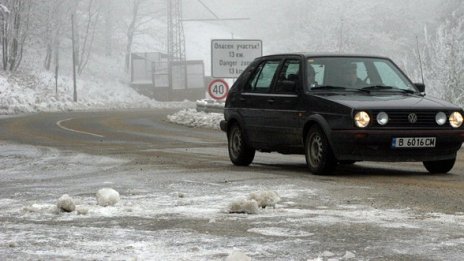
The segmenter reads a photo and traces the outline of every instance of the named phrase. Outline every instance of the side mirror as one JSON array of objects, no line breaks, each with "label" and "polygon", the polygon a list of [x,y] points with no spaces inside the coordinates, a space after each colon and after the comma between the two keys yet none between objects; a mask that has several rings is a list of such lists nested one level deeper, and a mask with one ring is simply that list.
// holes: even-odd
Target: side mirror
[{"label": "side mirror", "polygon": [[414,83],[415,87],[420,91],[418,92],[424,93],[425,91],[425,84],[423,83]]}]

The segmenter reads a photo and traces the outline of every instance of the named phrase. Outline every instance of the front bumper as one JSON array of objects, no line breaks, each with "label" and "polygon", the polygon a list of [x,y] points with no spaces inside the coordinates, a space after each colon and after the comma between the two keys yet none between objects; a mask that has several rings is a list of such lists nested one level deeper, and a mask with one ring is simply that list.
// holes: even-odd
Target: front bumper
[{"label": "front bumper", "polygon": [[[464,131],[460,130],[361,130],[336,130],[331,132],[332,148],[337,160],[351,160],[360,161],[364,160],[371,161],[429,161],[450,159],[456,157],[456,153],[461,147],[464,140]],[[436,137],[436,146],[433,148],[392,148],[392,139],[396,137]]]}]

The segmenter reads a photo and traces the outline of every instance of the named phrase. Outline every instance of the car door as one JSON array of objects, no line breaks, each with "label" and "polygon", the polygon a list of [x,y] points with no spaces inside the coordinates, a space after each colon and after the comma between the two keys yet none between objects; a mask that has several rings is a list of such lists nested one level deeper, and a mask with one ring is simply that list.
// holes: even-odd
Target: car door
[{"label": "car door", "polygon": [[272,96],[269,98],[268,103],[270,103],[268,115],[269,121],[269,131],[271,132],[273,147],[280,148],[286,148],[300,145],[301,141],[300,121],[301,115],[302,115],[298,109],[300,106],[299,91],[303,82],[302,79],[301,60],[298,56],[294,58],[289,58],[284,61],[275,84],[271,91]]},{"label": "car door", "polygon": [[250,78],[241,94],[240,98],[244,106],[242,109],[242,117],[244,121],[248,136],[250,140],[256,147],[260,148],[265,147],[269,140],[270,134],[269,129],[270,125],[269,115],[268,111],[270,107],[270,93],[271,87],[276,77],[275,76],[281,61],[281,59],[269,59],[271,60],[266,60],[260,63]]}]

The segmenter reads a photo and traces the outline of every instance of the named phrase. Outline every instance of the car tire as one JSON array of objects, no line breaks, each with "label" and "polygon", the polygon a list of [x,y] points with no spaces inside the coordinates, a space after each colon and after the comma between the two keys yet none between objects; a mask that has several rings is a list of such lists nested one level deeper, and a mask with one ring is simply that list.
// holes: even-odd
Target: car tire
[{"label": "car tire", "polygon": [[326,136],[319,126],[312,126],[307,133],[305,141],[305,154],[307,165],[309,169],[313,174],[320,175],[329,174],[333,170],[337,163],[327,138]]},{"label": "car tire", "polygon": [[242,130],[236,123],[228,130],[228,145],[229,157],[231,161],[234,165],[241,166],[247,166],[251,164],[254,158],[255,154],[255,149],[251,148],[247,143]]},{"label": "car tire", "polygon": [[455,163],[456,158],[452,158],[454,159],[445,160],[433,161],[424,161],[423,164],[426,169],[431,173],[433,174],[437,174],[441,173],[444,174],[449,172],[453,167]]}]

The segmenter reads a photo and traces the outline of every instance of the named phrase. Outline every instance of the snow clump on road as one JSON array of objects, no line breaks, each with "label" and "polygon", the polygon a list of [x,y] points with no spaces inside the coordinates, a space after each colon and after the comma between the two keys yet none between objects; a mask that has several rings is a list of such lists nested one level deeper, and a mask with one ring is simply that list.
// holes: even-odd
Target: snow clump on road
[{"label": "snow clump on road", "polygon": [[23,210],[26,212],[44,214],[55,214],[59,212],[59,211],[56,205],[50,204],[32,204],[32,205],[24,207]]},{"label": "snow clump on road", "polygon": [[258,203],[258,207],[262,208],[266,208],[268,206],[275,208],[276,202],[277,204],[280,200],[279,196],[276,192],[272,191],[257,191],[259,192],[254,192],[249,195],[248,199],[250,200],[254,200]]},{"label": "snow clump on road", "polygon": [[104,207],[108,206],[112,206],[119,202],[120,198],[120,197],[119,193],[115,190],[111,188],[102,188],[96,193],[97,203],[99,205]]},{"label": "snow clump on road", "polygon": [[234,251],[224,260],[227,261],[251,261],[252,259],[250,257],[243,253],[238,251]]},{"label": "snow clump on road", "polygon": [[170,122],[191,127],[202,128],[219,129],[219,125],[220,121],[224,119],[224,115],[220,113],[213,113],[199,112],[194,109],[184,109],[173,114],[166,116]]},{"label": "snow clump on road", "polygon": [[64,194],[58,199],[57,206],[58,209],[65,212],[71,212],[75,210],[76,208],[74,201],[68,194]]},{"label": "snow clump on road", "polygon": [[89,211],[89,208],[85,206],[77,206],[76,209],[77,214],[80,215],[87,215]]},{"label": "snow clump on road", "polygon": [[231,203],[230,204],[228,208],[228,213],[251,214],[257,214],[259,209],[257,201],[252,199],[251,200],[247,199],[240,199]]}]

